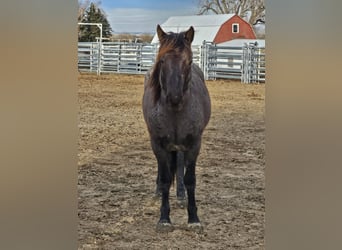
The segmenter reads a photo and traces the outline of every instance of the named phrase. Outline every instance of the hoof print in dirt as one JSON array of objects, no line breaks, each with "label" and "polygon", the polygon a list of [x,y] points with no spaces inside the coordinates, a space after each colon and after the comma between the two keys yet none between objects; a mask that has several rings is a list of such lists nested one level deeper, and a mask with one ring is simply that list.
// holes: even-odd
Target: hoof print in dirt
[{"label": "hoof print in dirt", "polygon": [[192,231],[198,233],[203,233],[204,229],[201,223],[188,223],[188,226],[187,227],[189,231]]},{"label": "hoof print in dirt", "polygon": [[168,222],[158,222],[158,223],[156,227],[156,231],[160,233],[164,233],[171,232],[175,229],[174,228],[172,224]]}]

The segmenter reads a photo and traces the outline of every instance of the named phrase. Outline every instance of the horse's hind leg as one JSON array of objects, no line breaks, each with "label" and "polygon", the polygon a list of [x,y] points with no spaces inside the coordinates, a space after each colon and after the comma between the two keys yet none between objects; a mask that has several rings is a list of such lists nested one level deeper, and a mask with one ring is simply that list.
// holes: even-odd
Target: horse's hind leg
[{"label": "horse's hind leg", "polygon": [[158,170],[156,181],[156,185],[155,198],[160,198],[162,194],[161,193],[159,186],[159,172]]},{"label": "horse's hind leg", "polygon": [[177,178],[177,189],[176,193],[177,197],[177,201],[178,205],[182,208],[186,207],[185,186],[184,188],[184,153],[180,151],[178,152],[177,153],[177,170],[176,174]]}]

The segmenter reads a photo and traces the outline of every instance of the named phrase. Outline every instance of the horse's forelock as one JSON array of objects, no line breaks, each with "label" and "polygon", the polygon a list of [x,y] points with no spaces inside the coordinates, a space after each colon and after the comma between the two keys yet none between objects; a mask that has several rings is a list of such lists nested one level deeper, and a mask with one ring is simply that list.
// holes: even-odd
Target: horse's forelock
[{"label": "horse's forelock", "polygon": [[185,38],[185,34],[184,32],[178,33],[169,32],[164,38],[162,42],[161,40],[159,51],[157,57],[157,62],[159,61],[161,57],[170,51],[174,51],[179,50],[180,52],[186,50],[190,50],[191,53],[191,46],[187,41]]}]

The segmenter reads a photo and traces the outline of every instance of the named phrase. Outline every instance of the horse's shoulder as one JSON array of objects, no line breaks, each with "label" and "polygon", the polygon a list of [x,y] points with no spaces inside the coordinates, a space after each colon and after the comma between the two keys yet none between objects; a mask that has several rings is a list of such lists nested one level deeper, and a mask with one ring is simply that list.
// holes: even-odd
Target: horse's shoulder
[{"label": "horse's shoulder", "polygon": [[204,83],[204,76],[203,72],[199,66],[197,64],[193,63],[192,66],[192,76],[196,76],[200,78],[202,82],[203,81]]},{"label": "horse's shoulder", "polygon": [[151,76],[151,69],[150,69],[146,72],[144,80],[144,86],[146,87],[150,80]]}]

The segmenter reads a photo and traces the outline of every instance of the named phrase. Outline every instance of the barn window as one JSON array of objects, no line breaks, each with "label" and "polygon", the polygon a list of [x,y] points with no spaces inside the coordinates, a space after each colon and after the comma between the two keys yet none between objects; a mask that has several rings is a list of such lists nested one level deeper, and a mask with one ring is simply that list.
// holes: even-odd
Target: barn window
[{"label": "barn window", "polygon": [[232,26],[232,33],[239,33],[239,24],[237,23],[233,23]]}]

